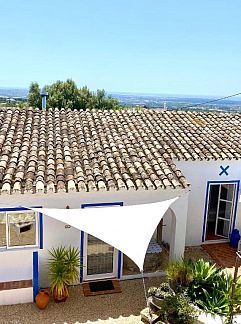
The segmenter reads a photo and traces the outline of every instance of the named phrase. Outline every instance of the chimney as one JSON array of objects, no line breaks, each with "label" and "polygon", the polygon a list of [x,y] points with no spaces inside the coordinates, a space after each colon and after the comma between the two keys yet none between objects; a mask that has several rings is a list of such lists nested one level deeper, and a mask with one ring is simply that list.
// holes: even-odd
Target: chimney
[{"label": "chimney", "polygon": [[46,110],[46,105],[48,94],[48,92],[47,92],[43,89],[41,93],[42,105],[42,110]]}]

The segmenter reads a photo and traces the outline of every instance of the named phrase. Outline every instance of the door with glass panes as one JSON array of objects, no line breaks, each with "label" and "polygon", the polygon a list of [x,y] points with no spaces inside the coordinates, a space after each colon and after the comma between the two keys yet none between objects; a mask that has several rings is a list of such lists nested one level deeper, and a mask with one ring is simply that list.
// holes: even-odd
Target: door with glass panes
[{"label": "door with glass panes", "polygon": [[91,280],[108,278],[112,278],[117,276],[117,258],[118,252],[115,248],[101,240],[89,234],[85,233],[85,237],[84,244],[85,247],[84,252],[85,257],[84,258],[84,263],[83,272],[84,280]]},{"label": "door with glass panes", "polygon": [[216,184],[209,184],[208,205],[206,219],[206,232],[205,239],[206,241],[211,240],[228,239],[232,227],[234,214],[234,207],[237,187],[237,183],[222,183]]},{"label": "door with glass panes", "polygon": [[[118,276],[118,250],[112,246],[101,240],[87,233],[81,233],[84,235],[83,262],[83,281],[109,278],[113,278]],[[98,209],[104,207],[112,207],[123,206],[123,202],[114,202],[112,203],[103,203],[85,204],[81,205],[81,208],[96,208],[96,213],[98,213]]]}]

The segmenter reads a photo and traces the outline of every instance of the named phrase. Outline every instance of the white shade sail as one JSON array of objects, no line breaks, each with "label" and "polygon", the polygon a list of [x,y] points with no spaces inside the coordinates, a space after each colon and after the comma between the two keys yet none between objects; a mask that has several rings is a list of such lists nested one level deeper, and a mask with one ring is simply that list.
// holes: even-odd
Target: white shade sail
[{"label": "white shade sail", "polygon": [[125,254],[134,261],[141,271],[143,270],[145,255],[150,241],[157,226],[167,210],[178,198],[177,197],[172,199],[156,203],[145,204],[119,207],[106,207],[96,208],[74,209],[31,208],[31,209],[70,225],[76,228],[92,235],[111,245]]}]

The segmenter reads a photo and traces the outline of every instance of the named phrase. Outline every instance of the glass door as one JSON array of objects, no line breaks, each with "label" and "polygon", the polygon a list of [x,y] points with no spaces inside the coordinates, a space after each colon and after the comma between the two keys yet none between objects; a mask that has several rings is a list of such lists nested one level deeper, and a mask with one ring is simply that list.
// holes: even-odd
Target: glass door
[{"label": "glass door", "polygon": [[219,201],[217,214],[215,230],[215,235],[220,236],[226,238],[228,238],[230,231],[231,220],[233,211],[234,191],[235,184],[222,184],[220,185],[219,194]]},{"label": "glass door", "polygon": [[84,264],[84,280],[99,279],[109,278],[117,276],[117,251],[115,248],[101,240],[91,235],[86,233],[85,236],[86,256]]},{"label": "glass door", "polygon": [[[112,246],[101,240],[97,238],[92,235],[82,232],[83,236],[83,250],[80,252],[83,253],[83,269],[81,269],[81,276],[83,281],[100,279],[113,278],[118,276],[118,255],[119,251]],[[101,203],[85,204],[81,205],[81,208],[96,208],[96,213],[98,213],[98,208],[107,207],[119,206],[123,206],[123,202],[117,202],[109,203]]]},{"label": "glass door", "polygon": [[206,221],[206,234],[205,239],[210,240],[227,239],[231,230],[232,223],[233,219],[233,214],[234,204],[236,193],[236,184],[232,183],[221,183],[219,184],[210,184],[209,189],[208,207]]}]

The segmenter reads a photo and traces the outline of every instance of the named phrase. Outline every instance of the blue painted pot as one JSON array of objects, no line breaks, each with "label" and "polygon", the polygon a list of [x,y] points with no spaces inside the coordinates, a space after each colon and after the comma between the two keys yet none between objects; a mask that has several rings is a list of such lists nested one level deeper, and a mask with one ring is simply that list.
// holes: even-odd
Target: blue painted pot
[{"label": "blue painted pot", "polygon": [[240,237],[239,230],[237,229],[233,229],[233,230],[230,236],[230,246],[234,248],[237,248],[238,247],[238,243],[240,239]]}]

